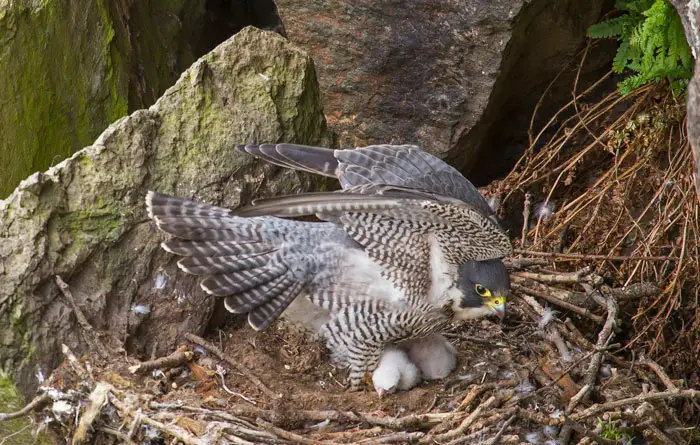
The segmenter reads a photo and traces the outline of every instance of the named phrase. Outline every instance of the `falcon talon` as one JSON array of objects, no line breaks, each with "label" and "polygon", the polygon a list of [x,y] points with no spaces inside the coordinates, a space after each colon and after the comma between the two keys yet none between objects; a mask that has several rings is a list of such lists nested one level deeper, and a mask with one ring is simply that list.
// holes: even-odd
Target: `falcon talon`
[{"label": "falcon talon", "polygon": [[[502,259],[512,253],[512,246],[488,202],[464,176],[443,161],[413,145],[375,145],[348,150],[288,144],[237,145],[236,149],[275,165],[336,178],[342,189],[338,192],[318,192],[254,200],[252,204],[233,211],[151,191],[146,196],[147,214],[158,228],[173,237],[161,244],[166,251],[182,257],[177,264],[182,271],[202,277],[200,285],[207,294],[224,298],[224,305],[231,313],[246,314],[252,329],[263,330],[281,315],[312,330],[324,339],[334,365],[347,368],[351,377],[350,391],[359,390],[363,373],[376,371],[386,347],[440,333],[454,322],[494,315],[503,321],[510,280]],[[452,371],[451,353],[445,352],[439,374]],[[315,215],[321,223],[288,219]]]}]

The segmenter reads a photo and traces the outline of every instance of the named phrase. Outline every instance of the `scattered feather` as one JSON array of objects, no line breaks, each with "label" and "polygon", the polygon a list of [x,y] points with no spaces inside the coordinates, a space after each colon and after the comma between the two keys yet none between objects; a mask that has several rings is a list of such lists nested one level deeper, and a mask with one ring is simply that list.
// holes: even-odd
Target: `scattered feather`
[{"label": "scattered feather", "polygon": [[156,276],[155,281],[155,289],[160,290],[164,289],[167,284],[168,280],[166,276],[162,273],[158,273]]},{"label": "scattered feather", "polygon": [[136,304],[132,305],[131,310],[133,312],[137,315],[145,315],[150,314],[151,310],[150,306],[143,304]]},{"label": "scattered feather", "polygon": [[538,445],[542,443],[542,439],[539,432],[528,432],[530,433],[526,433],[525,438],[526,442],[532,444]]},{"label": "scattered feather", "polygon": [[46,380],[41,368],[38,368],[35,374],[35,376],[39,384],[43,384],[45,381]]},{"label": "scattered feather", "polygon": [[489,206],[494,213],[498,212],[498,211],[500,207],[500,200],[495,196],[490,196],[487,198],[487,202]]},{"label": "scattered feather", "polygon": [[330,424],[330,419],[326,419],[322,421],[309,427],[311,429],[318,429],[323,428]]},{"label": "scattered feather", "polygon": [[147,425],[142,425],[143,435],[144,439],[155,440],[160,438],[161,437],[160,432],[157,428],[153,428]]},{"label": "scattered feather", "polygon": [[553,216],[555,211],[555,207],[553,203],[549,201],[545,201],[537,204],[535,208],[535,216],[539,219],[545,221],[549,219]]},{"label": "scattered feather", "polygon": [[544,309],[543,314],[538,323],[538,329],[542,330],[549,324],[551,323],[555,316],[558,312],[552,309],[548,304]]},{"label": "scattered feather", "polygon": [[556,438],[556,437],[559,433],[559,428],[555,426],[547,425],[543,426],[543,431],[546,436],[552,438]]},{"label": "scattered feather", "polygon": [[70,416],[73,412],[74,408],[71,404],[64,400],[58,400],[53,403],[52,407],[52,411],[54,415],[57,419],[61,419],[61,418]]},{"label": "scattered feather", "polygon": [[532,393],[535,389],[534,385],[527,379],[526,379],[522,381],[515,387],[516,392],[522,394],[527,394]]}]

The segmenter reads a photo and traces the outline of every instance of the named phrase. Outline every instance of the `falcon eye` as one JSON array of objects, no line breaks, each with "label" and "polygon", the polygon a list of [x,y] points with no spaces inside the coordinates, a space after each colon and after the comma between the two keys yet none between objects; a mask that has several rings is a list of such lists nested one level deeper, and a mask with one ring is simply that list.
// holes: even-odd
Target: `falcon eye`
[{"label": "falcon eye", "polygon": [[491,293],[488,289],[483,286],[479,284],[476,284],[475,287],[476,293],[483,297],[487,297],[491,295]]}]

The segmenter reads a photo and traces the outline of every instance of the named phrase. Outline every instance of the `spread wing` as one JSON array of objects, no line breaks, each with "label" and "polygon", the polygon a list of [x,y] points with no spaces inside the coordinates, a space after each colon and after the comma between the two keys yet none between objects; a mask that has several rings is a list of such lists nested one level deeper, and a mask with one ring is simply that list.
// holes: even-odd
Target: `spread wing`
[{"label": "spread wing", "polygon": [[383,275],[389,279],[411,299],[426,295],[436,278],[435,274],[444,273],[440,264],[453,265],[502,257],[510,254],[512,247],[507,236],[497,222],[487,202],[474,186],[452,166],[412,145],[376,145],[350,150],[340,150],[289,144],[242,145],[237,148],[277,165],[337,178],[343,189],[342,193],[313,193],[259,200],[235,213],[241,216],[270,215],[288,217],[311,215],[341,225],[350,236],[361,245],[372,259],[383,267]]},{"label": "spread wing", "polygon": [[353,149],[332,149],[291,144],[261,144],[259,145],[238,145],[237,149],[253,155],[273,164],[285,167],[337,178],[343,190],[369,194],[374,194],[386,186],[395,186],[418,193],[448,197],[468,204],[476,210],[490,217],[494,214],[489,205],[473,184],[454,168],[438,158],[413,145],[374,145]]}]

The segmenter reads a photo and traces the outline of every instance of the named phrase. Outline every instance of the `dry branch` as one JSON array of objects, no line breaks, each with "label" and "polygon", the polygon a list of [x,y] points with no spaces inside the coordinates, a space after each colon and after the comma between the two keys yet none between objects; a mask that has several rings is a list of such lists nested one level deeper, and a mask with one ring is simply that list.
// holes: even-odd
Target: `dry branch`
[{"label": "dry branch", "polygon": [[145,362],[129,367],[129,371],[134,374],[145,374],[156,369],[166,370],[180,366],[192,360],[194,356],[193,352],[189,351],[184,351],[178,350],[167,356]]},{"label": "dry branch", "polygon": [[572,253],[544,252],[524,249],[514,249],[514,253],[556,259],[565,259],[578,260],[597,261],[601,260],[608,261],[677,261],[679,258],[664,256],[641,256],[601,255],[594,254]]}]

